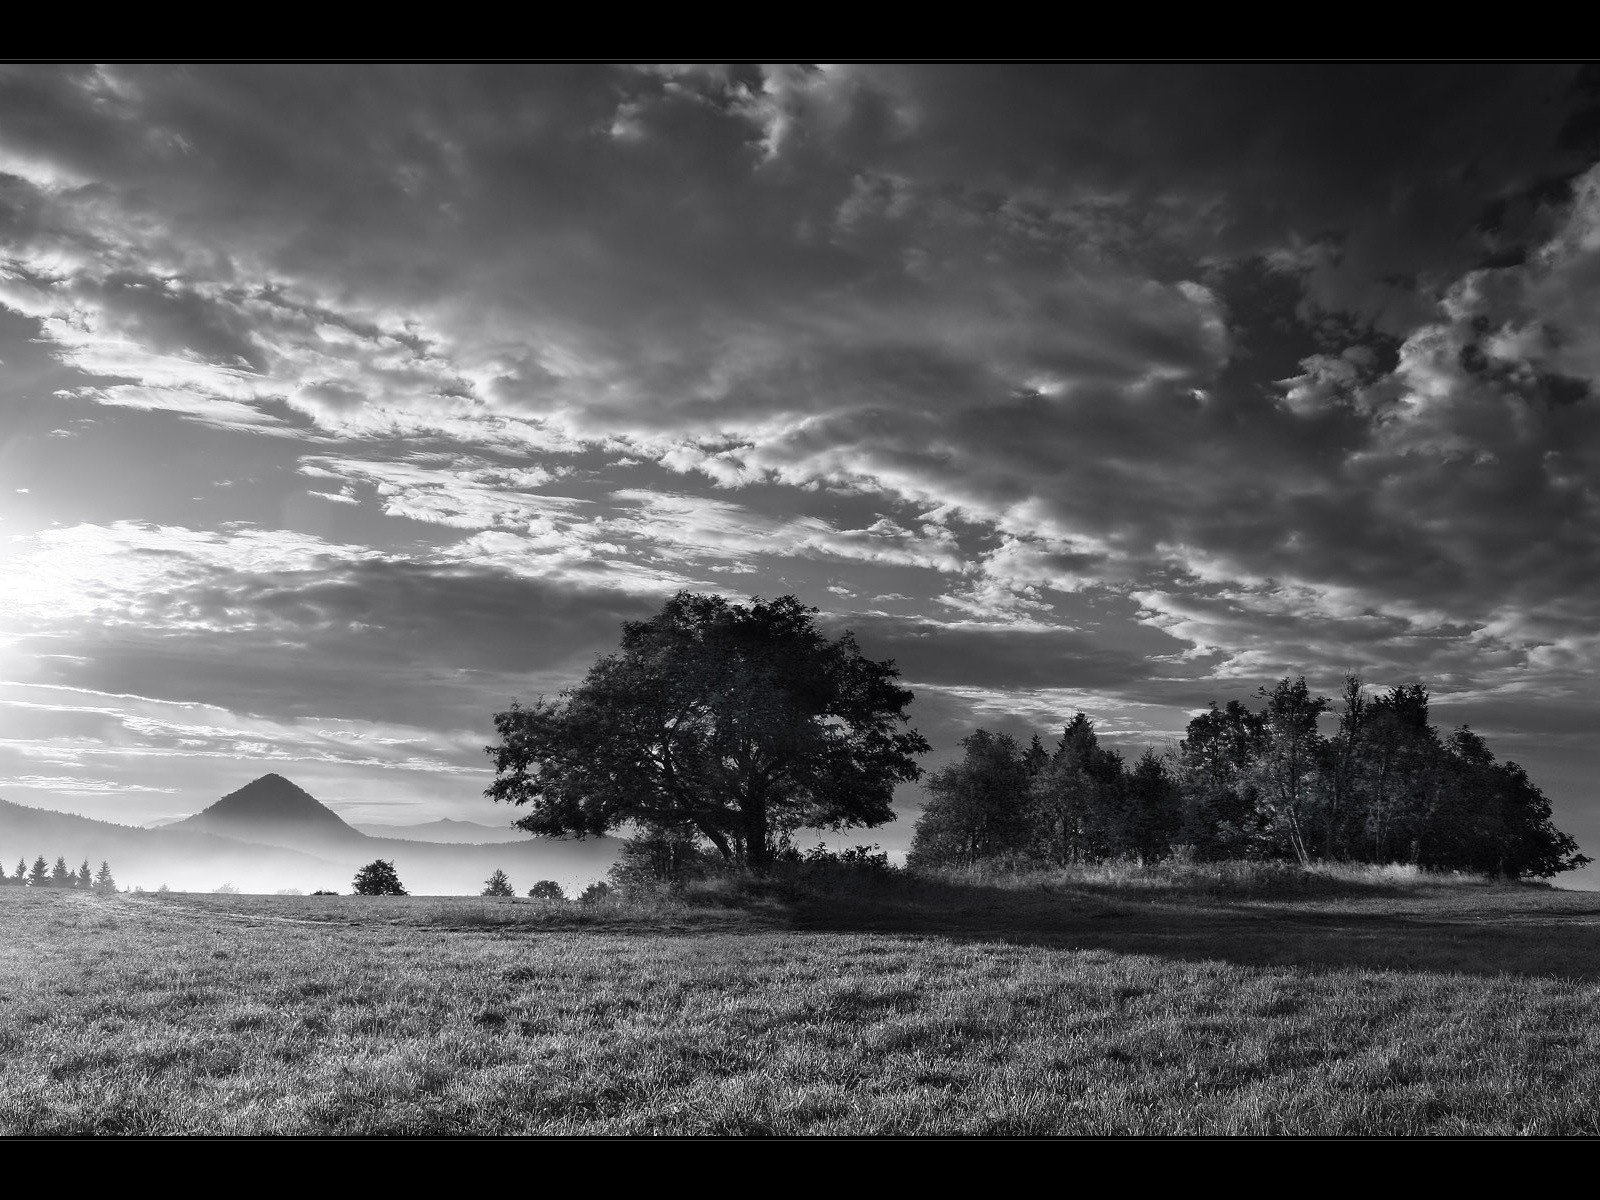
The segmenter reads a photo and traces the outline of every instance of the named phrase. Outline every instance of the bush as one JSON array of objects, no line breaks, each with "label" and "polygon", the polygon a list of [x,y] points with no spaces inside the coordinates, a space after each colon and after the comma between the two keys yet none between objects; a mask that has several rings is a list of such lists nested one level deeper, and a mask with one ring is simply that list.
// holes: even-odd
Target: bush
[{"label": "bush", "polygon": [[600,903],[612,895],[613,889],[609,884],[603,881],[598,881],[589,885],[578,897],[578,903],[585,905],[591,905]]},{"label": "bush", "polygon": [[312,896],[336,896],[341,894],[334,890],[319,889],[312,892]]},{"label": "bush", "polygon": [[527,893],[529,898],[548,901],[565,902],[567,898],[560,884],[552,880],[540,880]]},{"label": "bush", "polygon": [[703,847],[697,835],[681,828],[653,828],[639,835],[624,840],[620,854],[609,873],[610,884],[624,895],[648,894],[714,873],[721,865],[719,856]]},{"label": "bush", "polygon": [[805,853],[802,862],[808,867],[881,873],[891,870],[887,852],[883,851],[876,845],[851,847],[839,852],[829,851],[825,844],[820,844]]}]

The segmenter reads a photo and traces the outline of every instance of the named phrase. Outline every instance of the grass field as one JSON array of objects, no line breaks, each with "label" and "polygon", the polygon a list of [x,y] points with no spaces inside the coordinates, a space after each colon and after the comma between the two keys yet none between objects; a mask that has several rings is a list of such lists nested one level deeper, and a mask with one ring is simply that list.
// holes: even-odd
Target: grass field
[{"label": "grass field", "polygon": [[698,1133],[753,1134],[1592,1134],[1600,1126],[1600,894],[1377,874],[1214,871],[887,879],[824,897],[815,890],[704,888],[680,901],[585,908],[516,901],[214,895],[112,896],[0,889],[0,1134],[515,1134]]}]

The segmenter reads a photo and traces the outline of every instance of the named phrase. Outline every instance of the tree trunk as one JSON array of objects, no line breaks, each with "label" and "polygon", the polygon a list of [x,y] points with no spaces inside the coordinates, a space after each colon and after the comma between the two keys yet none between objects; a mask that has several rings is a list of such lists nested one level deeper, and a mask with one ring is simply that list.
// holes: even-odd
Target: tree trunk
[{"label": "tree trunk", "polygon": [[772,857],[768,842],[767,815],[764,795],[758,792],[747,795],[741,808],[743,819],[746,861],[749,866],[758,873],[765,873],[771,865]]},{"label": "tree trunk", "polygon": [[719,852],[725,861],[731,862],[735,857],[731,846],[727,838],[711,824],[696,818],[694,824]]}]

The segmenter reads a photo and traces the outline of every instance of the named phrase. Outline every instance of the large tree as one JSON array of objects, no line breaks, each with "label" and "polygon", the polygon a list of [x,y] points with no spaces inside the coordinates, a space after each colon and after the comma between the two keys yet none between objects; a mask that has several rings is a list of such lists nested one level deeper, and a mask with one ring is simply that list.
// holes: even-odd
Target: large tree
[{"label": "large tree", "polygon": [[831,640],[816,627],[816,611],[790,596],[738,605],[718,596],[680,592],[649,620],[626,623],[619,652],[599,658],[582,683],[553,702],[517,703],[494,717],[500,743],[487,748],[497,770],[488,797],[531,808],[518,827],[543,835],[598,836],[629,822],[655,828],[691,826],[726,859],[766,868],[783,836],[794,829],[875,826],[893,819],[894,784],[921,776],[914,757],[930,749],[904,715],[913,693],[897,685],[895,664],[865,659],[850,632]]}]

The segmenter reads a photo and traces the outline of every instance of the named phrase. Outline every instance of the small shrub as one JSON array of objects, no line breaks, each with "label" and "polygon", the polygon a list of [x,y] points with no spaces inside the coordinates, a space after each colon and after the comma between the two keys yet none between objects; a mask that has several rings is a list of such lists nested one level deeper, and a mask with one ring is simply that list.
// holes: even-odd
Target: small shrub
[{"label": "small shrub", "polygon": [[310,893],[314,896],[336,896],[341,894],[335,890],[319,889]]},{"label": "small shrub", "polygon": [[511,897],[515,895],[508,877],[504,871],[497,868],[487,880],[481,895],[487,897]]}]

